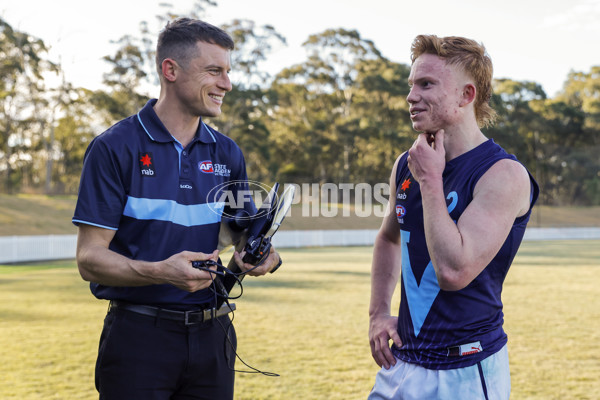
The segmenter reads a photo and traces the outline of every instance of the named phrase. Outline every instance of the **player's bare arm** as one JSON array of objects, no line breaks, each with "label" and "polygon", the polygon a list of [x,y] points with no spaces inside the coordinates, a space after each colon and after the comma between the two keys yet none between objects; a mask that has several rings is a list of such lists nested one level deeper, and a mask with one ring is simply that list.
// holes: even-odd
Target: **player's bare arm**
[{"label": "player's bare arm", "polygon": [[370,317],[369,336],[372,355],[377,364],[385,368],[395,365],[396,360],[389,347],[390,338],[398,346],[403,346],[397,331],[397,317],[391,316],[391,300],[400,275],[401,263],[400,230],[396,219],[395,208],[395,197],[396,189],[395,178],[399,157],[396,161],[390,179],[390,198],[388,204],[388,211],[385,216],[381,227],[375,239],[371,277],[371,296],[369,312]]},{"label": "player's bare arm", "polygon": [[192,268],[191,262],[197,260],[217,259],[218,251],[210,254],[191,252],[181,252],[161,262],[149,262],[129,259],[116,253],[109,249],[109,245],[116,231],[83,224],[80,224],[78,231],[77,250],[76,254],[78,267],[81,275],[84,280],[109,286],[142,286],[154,284],[170,284],[186,291],[193,292],[209,286],[212,281],[210,273]]},{"label": "player's bare arm", "polygon": [[[441,158],[443,151],[443,136],[438,133],[428,150],[425,145],[413,152],[414,146],[411,150],[409,164],[412,173],[419,182],[421,189],[427,247],[433,263],[440,287],[445,290],[459,290],[467,286],[489,263],[501,247],[507,236],[515,219],[526,213],[529,208],[530,182],[527,171],[520,163],[508,159],[499,161],[481,177],[475,188],[473,200],[456,223],[449,216],[443,191]],[[426,136],[420,136],[421,143],[427,140]]]}]

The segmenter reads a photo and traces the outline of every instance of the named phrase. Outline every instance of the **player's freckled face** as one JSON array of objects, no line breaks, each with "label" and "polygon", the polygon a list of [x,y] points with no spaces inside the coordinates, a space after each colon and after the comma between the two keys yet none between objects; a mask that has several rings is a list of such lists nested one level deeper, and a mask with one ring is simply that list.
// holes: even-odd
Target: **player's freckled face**
[{"label": "player's freckled face", "polygon": [[217,45],[203,42],[197,42],[198,56],[191,59],[186,68],[181,68],[177,81],[177,94],[182,106],[192,115],[203,117],[215,117],[220,115],[225,94],[233,89],[228,75],[231,69],[230,51]]},{"label": "player's freckled face", "polygon": [[435,55],[429,54],[423,54],[414,61],[409,77],[410,92],[407,98],[410,106],[409,111],[414,130],[421,132],[435,132],[440,129],[446,129],[456,121],[462,91],[459,86],[459,78],[460,74],[455,67],[446,64],[445,60]]}]

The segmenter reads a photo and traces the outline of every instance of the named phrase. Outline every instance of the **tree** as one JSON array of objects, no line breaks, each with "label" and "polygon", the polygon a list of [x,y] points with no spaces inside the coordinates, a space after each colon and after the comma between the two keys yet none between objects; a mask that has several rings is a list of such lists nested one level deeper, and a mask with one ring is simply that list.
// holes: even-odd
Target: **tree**
[{"label": "tree", "polygon": [[109,89],[109,93],[98,91],[96,94],[95,100],[99,106],[103,104],[110,113],[110,117],[114,120],[119,120],[135,113],[144,105],[148,96],[142,87],[142,83],[148,80],[150,75],[147,71],[147,54],[139,46],[139,40],[129,35],[126,35],[115,42],[120,45],[115,55],[102,57],[105,61],[112,65],[111,71],[103,75],[103,82]]},{"label": "tree", "polygon": [[395,63],[385,59],[361,61],[357,66],[358,75],[356,79],[357,89],[354,98],[353,113],[358,120],[358,126],[362,134],[357,138],[353,148],[352,159],[356,160],[352,166],[352,180],[356,182],[367,182],[371,183],[386,182],[396,158],[404,151],[408,150],[414,141],[415,135],[409,115],[407,97],[409,92],[408,79],[410,67],[404,64]]},{"label": "tree", "polygon": [[91,100],[96,107],[106,110],[105,123],[108,125],[136,113],[145,103],[150,96],[150,92],[156,90],[159,84],[155,58],[155,47],[157,32],[165,26],[168,21],[183,16],[200,19],[208,7],[217,5],[215,1],[209,0],[195,0],[189,11],[183,13],[173,12],[173,4],[166,2],[158,4],[166,11],[156,16],[158,26],[156,30],[151,29],[148,21],[141,21],[139,25],[139,35],[125,35],[118,39],[110,42],[118,46],[114,55],[107,55],[102,58],[111,66],[111,70],[103,75],[103,82],[109,91],[101,90],[97,91],[91,96]]},{"label": "tree", "polygon": [[275,150],[272,155],[276,167],[275,174],[278,180],[299,183],[319,180],[323,183],[328,180],[327,164],[330,163],[329,156],[334,157],[330,139],[323,134],[327,127],[328,113],[329,108],[320,97],[310,91],[306,85],[294,82],[293,77],[301,67],[285,69],[279,73],[271,87],[269,96],[272,106],[268,115],[268,128],[271,133],[272,142]]},{"label": "tree", "polygon": [[491,100],[491,105],[496,111],[498,115],[494,125],[483,131],[500,144],[510,153],[515,153],[524,164],[531,167],[541,157],[541,153],[536,153],[539,147],[536,141],[536,133],[542,131],[540,117],[530,108],[530,102],[536,100],[546,100],[546,95],[541,86],[534,82],[520,82],[508,79],[494,80],[494,94]]},{"label": "tree", "polygon": [[256,180],[266,180],[273,179],[273,166],[271,162],[272,144],[269,130],[265,122],[266,117],[270,106],[267,94],[268,84],[271,78],[269,74],[261,66],[267,59],[269,53],[275,46],[286,45],[286,39],[281,35],[270,25],[257,26],[253,21],[236,19],[222,27],[234,38],[235,48],[232,53],[232,91],[226,95],[226,99],[222,107],[223,112],[220,117],[210,120],[219,131],[235,140],[244,151],[249,177]]},{"label": "tree", "polygon": [[318,35],[311,35],[304,44],[309,54],[309,62],[310,80],[322,97],[329,97],[331,114],[330,137],[341,147],[342,161],[337,163],[338,171],[342,171],[341,176],[335,177],[346,183],[350,179],[351,159],[352,150],[355,146],[355,139],[360,137],[364,133],[359,127],[358,120],[354,115],[352,108],[354,96],[357,90],[356,79],[358,75],[357,66],[359,62],[371,60],[382,60],[383,57],[372,41],[362,38],[357,30],[349,30],[341,29],[329,29]]},{"label": "tree", "polygon": [[58,72],[58,66],[44,58],[48,49],[42,40],[25,33],[14,30],[7,22],[0,18],[0,57],[3,61],[0,65],[0,134],[0,170],[1,184],[7,192],[13,192],[21,187],[39,183],[39,175],[36,170],[40,165],[40,158],[35,156],[42,154],[44,148],[47,152],[51,144],[42,144],[48,140],[48,133],[51,128],[48,124],[48,101],[44,78],[47,74]]},{"label": "tree", "polygon": [[[384,60],[383,56],[371,41],[363,39],[357,31],[341,29],[331,29],[315,35],[311,35],[303,45],[307,49],[308,58],[306,62],[285,69],[278,74],[273,85],[277,107],[273,109],[271,124],[277,131],[276,142],[285,143],[285,154],[281,157],[282,170],[286,175],[298,178],[325,182],[329,180],[350,181],[351,175],[352,155],[356,140],[363,134],[359,124],[359,120],[353,109],[354,97],[357,92],[358,63],[370,60]],[[291,150],[298,158],[293,159],[288,156]],[[298,146],[302,146],[307,151],[303,152]],[[286,121],[285,125],[279,122]]]},{"label": "tree", "polygon": [[593,66],[588,73],[571,71],[561,91],[557,97],[555,107],[559,107],[563,118],[568,122],[568,126],[577,126],[570,129],[563,142],[571,151],[568,157],[563,158],[563,171],[568,172],[565,182],[579,182],[576,192],[567,194],[568,199],[572,194],[576,195],[573,200],[579,204],[600,204],[600,163],[598,155],[600,151],[600,66]]},{"label": "tree", "polygon": [[261,68],[263,63],[267,60],[269,53],[276,47],[288,44],[286,38],[276,31],[274,27],[269,25],[256,26],[255,21],[240,19],[235,19],[231,22],[221,27],[230,34],[235,44],[235,48],[232,53],[231,57],[232,71],[232,81],[235,87],[241,90],[250,90],[260,88],[264,89],[268,88],[271,78],[270,74]]},{"label": "tree", "polygon": [[[240,144],[246,156],[249,176],[253,179],[292,182],[362,182],[375,183],[385,181],[396,157],[410,146],[414,139],[407,104],[409,66],[392,62],[383,57],[371,41],[363,39],[356,30],[330,29],[309,37],[303,45],[308,54],[305,62],[285,68],[273,78],[262,68],[272,50],[287,42],[271,25],[259,26],[252,21],[237,19],[223,26],[234,38],[236,47],[232,54],[232,91],[227,95],[222,115],[208,122]],[[154,57],[155,34],[146,20],[141,22],[139,35],[127,35],[114,42],[117,46],[115,53],[104,58],[110,67],[104,76],[105,89],[93,92],[82,88],[74,88],[65,78],[60,65],[47,59],[48,50],[42,40],[15,30],[0,17],[0,185],[4,191],[33,190],[57,193],[76,191],[84,153],[93,136],[111,124],[138,111],[158,82]],[[542,186],[541,204],[599,205],[600,198],[600,65],[587,72],[571,72],[558,96],[549,100],[538,83],[496,79],[491,104],[498,113],[497,123],[484,131],[528,166]],[[185,15],[198,18],[216,2],[210,0],[197,0]],[[166,3],[161,6],[167,11],[156,17],[161,28],[170,20],[181,15],[173,12],[171,4]],[[62,79],[50,81],[52,74]]]},{"label": "tree", "polygon": [[[493,106],[500,115],[495,126],[486,131],[509,151],[517,154],[519,158],[533,173],[542,187],[540,203],[544,204],[561,205],[573,204],[584,205],[597,204],[599,195],[598,190],[598,146],[593,133],[586,133],[586,114],[583,108],[582,91],[577,89],[555,99],[547,99],[541,87],[533,82],[518,82],[506,79],[495,81],[495,93],[492,99]],[[575,83],[576,88],[585,87],[586,81],[579,76]]]},{"label": "tree", "polygon": [[89,90],[82,88],[74,88],[66,82],[65,88],[62,92],[61,112],[53,123],[54,155],[54,161],[53,168],[47,172],[53,184],[52,193],[77,193],[82,166],[85,152],[89,144],[95,135],[94,127],[98,125],[98,120],[96,116],[100,110],[96,110],[92,104],[90,99],[93,93]]},{"label": "tree", "polygon": [[567,104],[581,109],[585,114],[586,120],[584,126],[584,130],[592,136],[586,139],[591,140],[597,145],[600,134],[600,66],[593,66],[589,73],[579,72],[570,72],[561,92],[557,97],[558,100],[562,100]]}]

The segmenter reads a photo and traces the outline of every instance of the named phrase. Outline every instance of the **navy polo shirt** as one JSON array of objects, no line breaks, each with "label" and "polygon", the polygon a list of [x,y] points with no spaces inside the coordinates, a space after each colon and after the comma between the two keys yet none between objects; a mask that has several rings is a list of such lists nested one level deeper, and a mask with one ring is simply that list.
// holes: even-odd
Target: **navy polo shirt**
[{"label": "navy polo shirt", "polygon": [[[77,203],[73,219],[74,225],[87,224],[117,231],[108,248],[128,258],[147,261],[160,261],[184,250],[211,253],[217,248],[221,217],[230,197],[219,196],[220,187],[230,189],[234,199],[238,190],[247,188],[247,175],[243,154],[234,141],[200,122],[195,138],[184,148],[166,129],[153,109],[156,99],[149,101],[139,113],[122,120],[97,137],[90,143],[85,156]],[[96,297],[104,299],[118,299],[142,304],[167,305],[182,307],[209,302],[214,297],[208,289],[193,293],[188,293],[170,285],[154,285],[138,287],[112,287],[91,283],[91,290]],[[235,205],[252,211],[254,205],[250,202]]]}]

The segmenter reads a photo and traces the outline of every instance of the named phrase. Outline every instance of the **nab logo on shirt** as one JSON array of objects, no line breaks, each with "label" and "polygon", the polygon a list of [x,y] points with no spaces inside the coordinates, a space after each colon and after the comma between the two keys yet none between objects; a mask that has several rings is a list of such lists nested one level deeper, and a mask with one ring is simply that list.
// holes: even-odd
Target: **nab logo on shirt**
[{"label": "nab logo on shirt", "polygon": [[407,191],[409,188],[412,182],[411,182],[410,178],[408,178],[404,180],[401,185],[401,190],[403,191]]},{"label": "nab logo on shirt", "polygon": [[149,151],[145,153],[139,153],[139,159],[138,157],[140,169],[142,176],[150,177],[154,177],[156,173],[153,163],[153,155]]},{"label": "nab logo on shirt", "polygon": [[202,161],[198,163],[198,167],[201,172],[206,173],[214,173],[214,171],[212,161],[208,160],[210,161]]}]

